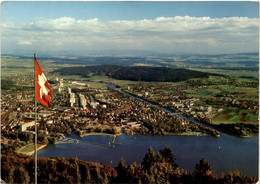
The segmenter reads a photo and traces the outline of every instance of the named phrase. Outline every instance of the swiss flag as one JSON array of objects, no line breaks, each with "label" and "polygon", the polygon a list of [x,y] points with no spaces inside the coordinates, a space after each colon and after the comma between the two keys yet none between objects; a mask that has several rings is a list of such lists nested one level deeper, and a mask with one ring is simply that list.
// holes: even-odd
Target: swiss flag
[{"label": "swiss flag", "polygon": [[39,64],[35,55],[34,56],[36,68],[36,99],[43,105],[49,107],[51,107],[50,98],[51,94],[52,96],[52,91],[48,82],[47,79],[42,71],[42,70]]}]

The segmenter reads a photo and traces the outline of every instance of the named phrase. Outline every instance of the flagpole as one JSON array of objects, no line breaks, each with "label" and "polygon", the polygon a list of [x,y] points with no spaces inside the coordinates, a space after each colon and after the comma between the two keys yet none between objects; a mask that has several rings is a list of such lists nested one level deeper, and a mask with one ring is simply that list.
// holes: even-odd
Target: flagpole
[{"label": "flagpole", "polygon": [[34,52],[34,78],[35,94],[35,184],[37,184],[37,107],[36,92],[36,65],[35,63],[36,55]]}]

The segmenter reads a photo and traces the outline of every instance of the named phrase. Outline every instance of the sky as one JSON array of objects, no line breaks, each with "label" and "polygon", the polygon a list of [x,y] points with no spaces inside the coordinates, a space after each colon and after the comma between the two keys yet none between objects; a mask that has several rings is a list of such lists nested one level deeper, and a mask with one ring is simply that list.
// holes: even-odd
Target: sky
[{"label": "sky", "polygon": [[145,1],[141,2],[121,1],[114,2],[60,1],[22,1],[7,1],[1,3],[1,54],[20,54],[40,53],[43,55],[78,55],[82,56],[94,54],[103,54],[107,55],[120,54],[134,54],[138,55],[141,52],[145,53],[172,54],[226,54],[239,53],[258,52],[259,48],[259,8],[257,2],[228,1],[208,2],[177,2],[169,1],[165,2],[155,1],[150,2]]}]

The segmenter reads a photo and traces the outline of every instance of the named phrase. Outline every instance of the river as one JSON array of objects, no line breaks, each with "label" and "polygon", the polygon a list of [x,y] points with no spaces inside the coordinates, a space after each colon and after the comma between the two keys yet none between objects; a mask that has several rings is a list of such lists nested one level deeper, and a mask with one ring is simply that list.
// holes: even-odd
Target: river
[{"label": "river", "polygon": [[[64,157],[69,158],[77,156],[80,159],[93,162],[98,162],[115,167],[122,156],[126,164],[134,163],[134,161],[140,164],[150,145],[157,152],[165,146],[169,146],[172,150],[178,164],[180,168],[193,172],[196,166],[203,157],[208,160],[213,170],[221,177],[221,173],[226,173],[230,170],[237,169],[245,174],[250,175],[258,176],[258,136],[252,136],[248,138],[241,138],[233,136],[220,132],[220,137],[204,136],[181,136],[177,135],[165,136],[139,135],[129,135],[123,134],[117,137],[115,142],[120,144],[115,144],[115,148],[84,143],[82,142],[70,144],[65,144],[49,145],[38,152],[38,157]],[[105,135],[94,135],[82,137],[82,138],[73,133],[69,137],[80,140],[108,145],[108,143],[112,145],[113,137]],[[146,101],[128,94],[126,94],[137,99]],[[109,87],[114,88],[116,87],[113,85],[109,84]],[[180,117],[190,120],[190,119],[180,115]],[[165,110],[165,108],[159,107],[158,108]],[[125,93],[124,91],[118,90],[120,92]],[[167,110],[168,112],[173,113],[172,111]]]}]

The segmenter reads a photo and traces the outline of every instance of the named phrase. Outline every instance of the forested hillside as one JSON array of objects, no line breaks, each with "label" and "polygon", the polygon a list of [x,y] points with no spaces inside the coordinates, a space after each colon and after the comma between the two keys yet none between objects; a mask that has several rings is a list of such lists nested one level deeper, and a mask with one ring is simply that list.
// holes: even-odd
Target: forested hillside
[{"label": "forested hillside", "polygon": [[[201,159],[199,163],[194,166],[195,170],[192,172],[182,170],[184,169],[179,169],[178,164],[174,155],[169,147],[165,147],[156,154],[151,146],[145,155],[141,164],[134,163],[126,166],[122,157],[116,168],[105,165],[101,165],[98,163],[88,162],[74,158],[69,159],[61,158],[38,158],[38,182],[41,183],[188,183],[186,184],[195,183],[256,183],[256,178],[243,175],[243,174],[238,171],[231,171],[224,175],[224,174],[220,177],[215,174],[207,160]],[[13,153],[2,152],[1,157],[1,176],[4,181],[8,183],[34,183],[34,158],[29,156],[24,156]]]},{"label": "forested hillside", "polygon": [[202,72],[184,69],[169,68],[161,67],[145,67],[141,66],[137,67],[125,67],[110,65],[102,65],[98,66],[76,67],[64,68],[54,71],[55,72],[59,73],[62,75],[80,75],[84,77],[88,77],[90,75],[105,75],[115,79],[123,80],[140,81],[145,81],[166,82],[173,82],[186,80],[192,78],[204,78],[209,76],[210,75],[214,75],[204,72]]}]

